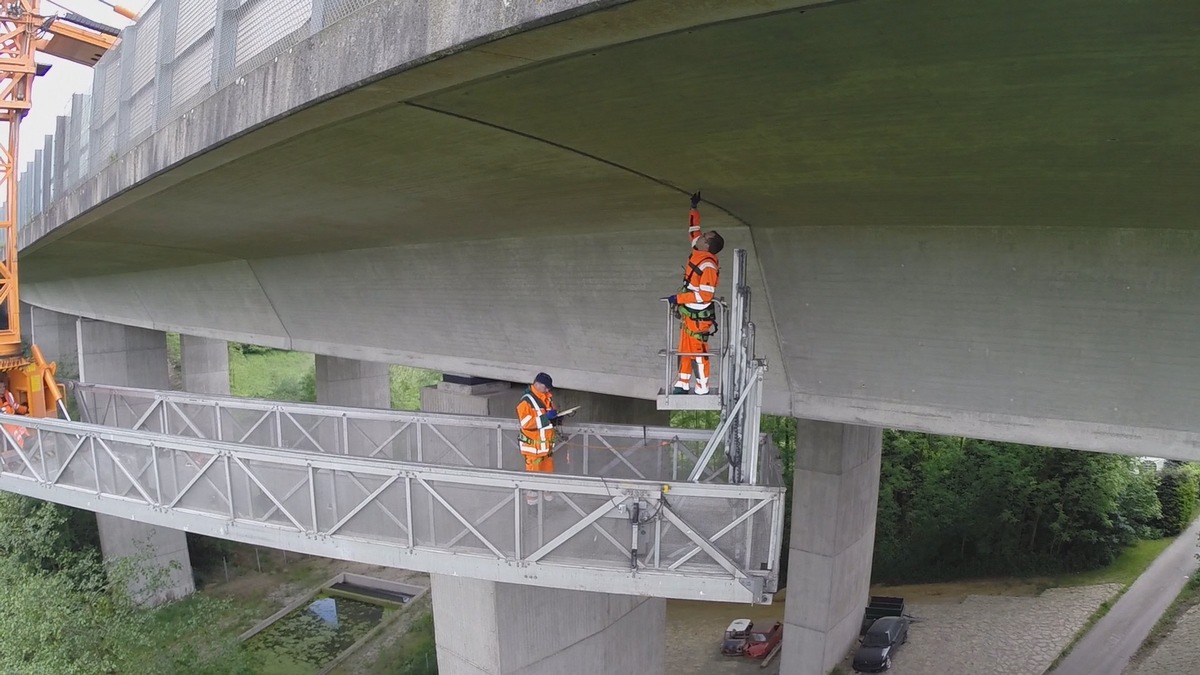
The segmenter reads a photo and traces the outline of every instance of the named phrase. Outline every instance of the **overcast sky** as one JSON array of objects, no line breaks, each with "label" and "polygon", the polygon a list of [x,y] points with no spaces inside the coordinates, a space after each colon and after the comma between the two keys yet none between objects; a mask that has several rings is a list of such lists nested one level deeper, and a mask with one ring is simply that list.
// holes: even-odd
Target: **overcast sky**
[{"label": "overcast sky", "polygon": [[[56,116],[69,114],[72,94],[89,92],[92,84],[92,68],[67,61],[45,54],[39,53],[36,60],[53,66],[47,75],[35,79],[32,108],[23,120],[21,128],[20,171],[33,159],[35,150],[44,146],[44,135],[55,133]],[[132,23],[97,0],[54,0],[54,5],[48,0],[42,0],[42,14],[60,13],[64,12],[56,4],[93,20],[118,28],[122,28]],[[139,13],[151,4],[153,0],[119,0],[113,4],[119,4]]]}]

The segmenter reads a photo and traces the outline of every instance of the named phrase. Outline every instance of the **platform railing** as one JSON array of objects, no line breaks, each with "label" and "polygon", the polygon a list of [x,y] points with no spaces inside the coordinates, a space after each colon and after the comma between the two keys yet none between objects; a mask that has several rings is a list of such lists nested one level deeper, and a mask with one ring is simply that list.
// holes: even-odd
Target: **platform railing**
[{"label": "platform railing", "polygon": [[775,487],[686,483],[547,474],[425,464],[391,459],[261,447],[49,419],[3,416],[0,420],[0,489],[117,516],[213,536],[336,558],[514,583],[667,597],[768,603],[775,588],[783,518],[783,489]]},{"label": "platform railing", "polygon": [[[524,464],[518,448],[517,419],[328,406],[79,383],[72,384],[81,420],[112,427],[252,445],[391,460],[498,469],[520,470]],[[622,479],[683,481],[691,474],[713,432],[669,427],[567,423],[561,426],[555,449],[556,473]],[[713,453],[702,471],[702,483],[728,483],[729,463],[724,452]],[[768,436],[762,440],[769,460],[760,468],[760,484],[780,485],[778,454]]]}]

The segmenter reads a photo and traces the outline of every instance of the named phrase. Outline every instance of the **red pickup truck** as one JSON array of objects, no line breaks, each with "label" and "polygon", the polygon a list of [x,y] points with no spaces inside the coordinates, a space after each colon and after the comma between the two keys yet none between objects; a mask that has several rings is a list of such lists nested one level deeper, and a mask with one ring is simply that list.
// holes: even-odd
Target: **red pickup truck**
[{"label": "red pickup truck", "polygon": [[782,638],[782,622],[777,622],[768,630],[757,629],[749,619],[739,619],[732,621],[725,632],[724,639],[721,650],[723,654],[732,656],[743,655],[750,658],[763,659],[778,645]]}]

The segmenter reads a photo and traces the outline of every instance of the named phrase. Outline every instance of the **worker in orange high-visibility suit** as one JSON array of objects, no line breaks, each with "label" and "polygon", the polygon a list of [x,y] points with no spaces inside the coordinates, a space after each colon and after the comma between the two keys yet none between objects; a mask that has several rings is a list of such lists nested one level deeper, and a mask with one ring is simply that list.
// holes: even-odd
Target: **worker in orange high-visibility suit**
[{"label": "worker in orange high-visibility suit", "polygon": [[[519,447],[524,458],[526,471],[552,473],[554,469],[553,455],[556,433],[556,425],[560,419],[552,398],[553,381],[551,377],[544,373],[538,373],[519,401],[516,410],[521,429]],[[538,492],[528,491],[525,497],[528,504],[532,505],[538,502]],[[545,494],[546,501],[553,501],[552,495]]]},{"label": "worker in orange high-visibility suit", "polygon": [[[0,413],[10,415],[25,414],[28,410],[26,406],[19,404],[14,395],[8,388],[6,380],[0,378]],[[19,447],[23,447],[25,438],[32,434],[26,427],[4,424],[4,428]]]},{"label": "worker in orange high-visibility suit", "polygon": [[688,230],[693,249],[685,269],[683,287],[679,293],[666,298],[679,315],[681,322],[679,345],[679,374],[671,394],[689,394],[692,390],[693,376],[695,383],[694,392],[699,395],[708,394],[710,372],[707,341],[716,330],[716,311],[713,300],[719,281],[719,263],[717,255],[723,249],[724,239],[715,231],[701,232],[698,205],[702,197],[698,191],[692,195]]}]

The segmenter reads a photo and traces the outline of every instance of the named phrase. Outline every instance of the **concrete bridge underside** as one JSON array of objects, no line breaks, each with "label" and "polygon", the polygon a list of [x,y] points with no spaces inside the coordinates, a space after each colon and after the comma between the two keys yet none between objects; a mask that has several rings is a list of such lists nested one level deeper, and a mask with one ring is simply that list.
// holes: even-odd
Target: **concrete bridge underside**
[{"label": "concrete bridge underside", "polygon": [[[565,387],[646,398],[661,386],[662,308],[656,299],[679,285],[687,191],[705,189],[704,223],[751,252],[760,351],[770,362],[766,408],[798,417],[1200,460],[1200,425],[1192,409],[1200,388],[1200,286],[1197,282],[1200,132],[1191,119],[1200,107],[1200,12],[1186,2],[868,0],[822,3],[646,1],[580,4],[571,12],[462,45],[276,119],[223,143],[196,144],[188,134],[236,128],[233,105],[271,107],[290,83],[251,75],[196,108],[182,126],[160,132],[46,212],[22,259],[23,297],[41,307],[135,326],[522,381],[537,369],[550,369]],[[326,30],[267,67],[302,81],[305,63],[369,61],[399,38],[368,11]]]}]

